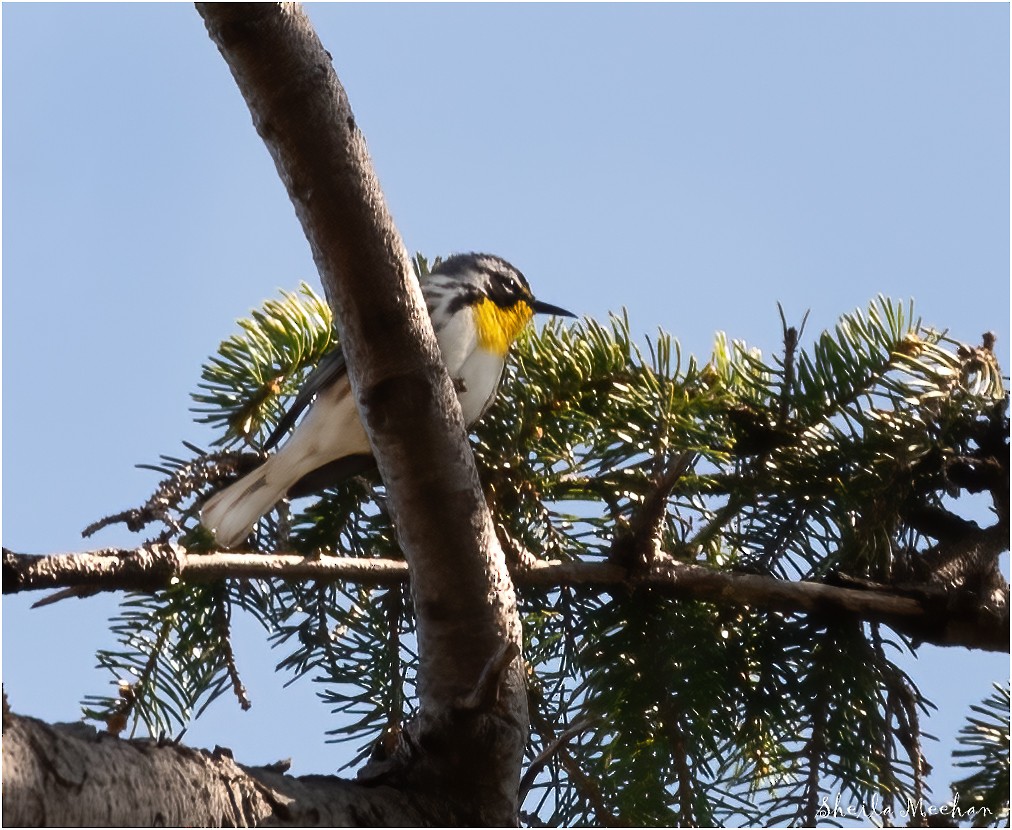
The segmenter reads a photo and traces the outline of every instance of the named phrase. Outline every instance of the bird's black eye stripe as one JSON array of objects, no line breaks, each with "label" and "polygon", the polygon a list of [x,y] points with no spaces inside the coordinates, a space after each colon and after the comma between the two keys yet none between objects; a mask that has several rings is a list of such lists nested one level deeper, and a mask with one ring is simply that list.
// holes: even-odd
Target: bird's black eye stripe
[{"label": "bird's black eye stripe", "polygon": [[529,291],[512,273],[497,273],[491,275],[488,292],[491,300],[501,307],[506,308],[511,306],[521,300],[529,300]]}]

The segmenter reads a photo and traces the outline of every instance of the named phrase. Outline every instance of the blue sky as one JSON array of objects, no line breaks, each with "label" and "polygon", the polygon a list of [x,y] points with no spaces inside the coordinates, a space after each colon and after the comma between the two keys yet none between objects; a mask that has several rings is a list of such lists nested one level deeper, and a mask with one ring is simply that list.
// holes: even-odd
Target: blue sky
[{"label": "blue sky", "polygon": [[[408,249],[431,256],[469,249],[500,253],[521,268],[542,298],[598,319],[625,306],[635,332],[671,331],[687,350],[706,357],[718,329],[770,351],[779,344],[778,300],[795,323],[810,308],[810,336],[879,294],[914,299],[923,319],[969,342],[994,329],[1003,368],[1009,367],[1009,9],[1007,4],[701,5],[341,5],[310,6],[310,13],[344,83]],[[201,363],[251,307],[302,280],[319,285],[301,228],[229,73],[190,4],[3,5],[3,545],[24,552],[53,552],[138,543],[126,530],[108,530],[91,543],[79,538],[84,525],[146,499],[157,477],[133,466],[209,438],[188,410]],[[75,720],[82,695],[104,690],[106,678],[91,668],[115,602],[105,596],[29,612],[30,596],[3,600],[4,684],[15,710],[52,720]],[[240,622],[239,660],[255,706],[247,715],[223,699],[185,737],[192,745],[229,745],[243,761],[257,763],[293,755],[296,773],[334,771],[346,751],[322,743],[329,716],[306,681],[282,692],[271,655],[252,626]],[[948,747],[967,709],[1008,673],[1008,657],[928,648],[904,665],[941,708],[927,726]],[[951,779],[943,753],[928,745],[937,792]]]}]

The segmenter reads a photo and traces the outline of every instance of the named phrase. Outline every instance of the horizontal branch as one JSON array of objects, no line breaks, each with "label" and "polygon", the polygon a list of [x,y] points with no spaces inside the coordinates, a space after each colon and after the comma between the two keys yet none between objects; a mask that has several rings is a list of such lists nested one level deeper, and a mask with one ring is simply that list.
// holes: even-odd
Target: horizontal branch
[{"label": "horizontal branch", "polygon": [[[1009,602],[970,615],[948,603],[945,592],[929,587],[916,597],[909,588],[899,593],[884,585],[865,588],[840,587],[811,581],[788,581],[761,575],[725,572],[659,555],[647,568],[632,574],[623,566],[605,561],[535,561],[513,573],[518,585],[546,589],[568,586],[602,589],[653,587],[676,597],[790,613],[854,616],[869,622],[882,622],[920,642],[1009,652]],[[32,555],[3,550],[3,594],[59,588],[148,591],[167,586],[174,580],[201,582],[229,578],[278,578],[290,580],[347,581],[369,584],[395,584],[408,579],[407,563],[398,560],[353,558],[324,555],[308,557],[296,554],[190,553],[178,545],[165,544],[133,549],[106,549],[73,554]]]},{"label": "horizontal branch", "polygon": [[3,593],[59,588],[149,591],[169,585],[172,580],[203,582],[229,578],[279,578],[292,580],[349,581],[371,584],[388,584],[406,581],[408,573],[406,561],[327,556],[309,557],[298,554],[261,554],[221,552],[203,554],[189,553],[181,545],[159,544],[132,549],[101,549],[89,552],[43,555],[21,554],[3,549]]}]

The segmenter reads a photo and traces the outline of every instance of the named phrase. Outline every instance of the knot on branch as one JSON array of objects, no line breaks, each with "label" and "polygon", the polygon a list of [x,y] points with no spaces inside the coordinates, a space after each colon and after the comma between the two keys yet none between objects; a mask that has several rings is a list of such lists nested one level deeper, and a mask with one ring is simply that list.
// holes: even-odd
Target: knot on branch
[{"label": "knot on branch", "polygon": [[662,538],[665,521],[668,515],[667,502],[679,481],[684,477],[697,459],[697,454],[686,450],[670,458],[655,478],[651,490],[642,501],[630,521],[616,531],[608,557],[609,561],[622,566],[634,574],[643,573],[649,570],[663,549]]}]

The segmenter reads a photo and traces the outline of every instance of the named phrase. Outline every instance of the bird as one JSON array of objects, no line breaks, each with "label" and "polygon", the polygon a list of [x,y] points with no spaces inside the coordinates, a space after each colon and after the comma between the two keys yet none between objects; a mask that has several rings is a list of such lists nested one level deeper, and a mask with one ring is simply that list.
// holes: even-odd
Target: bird
[{"label": "bird", "polygon": [[[364,471],[373,464],[370,445],[353,399],[343,355],[338,347],[322,357],[263,446],[270,451],[291,432],[280,448],[251,472],[210,497],[200,511],[201,524],[212,533],[217,544],[228,550],[245,542],[256,523],[282,499],[302,495]],[[443,360],[452,379],[467,427],[477,422],[493,403],[501,381],[510,347],[536,314],[576,317],[571,311],[535,299],[525,275],[503,258],[488,253],[461,253],[441,261],[419,282]]]}]

